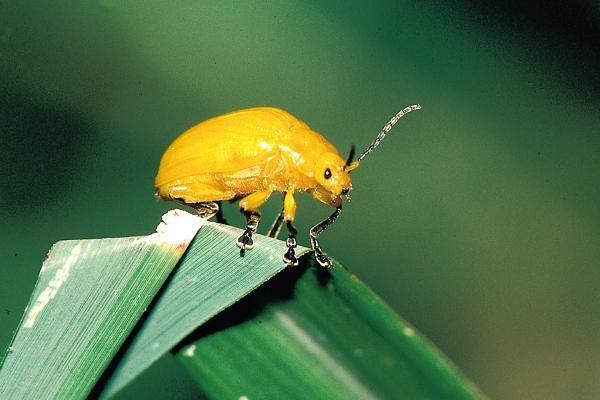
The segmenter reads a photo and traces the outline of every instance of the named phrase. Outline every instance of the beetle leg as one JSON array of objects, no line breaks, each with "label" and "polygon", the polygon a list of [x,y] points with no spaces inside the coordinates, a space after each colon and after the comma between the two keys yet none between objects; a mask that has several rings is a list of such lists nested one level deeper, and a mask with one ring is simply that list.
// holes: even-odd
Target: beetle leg
[{"label": "beetle leg", "polygon": [[335,208],[336,209],[328,218],[316,225],[310,229],[310,237],[312,248],[315,253],[315,257],[318,263],[323,267],[330,268],[332,265],[332,263],[328,256],[324,253],[319,244],[317,240],[317,237],[332,224],[333,224],[338,216],[341,212],[341,205]]},{"label": "beetle leg", "polygon": [[295,217],[296,207],[296,203],[293,195],[293,191],[291,190],[286,192],[284,199],[284,208],[283,213],[288,232],[288,239],[286,240],[287,252],[284,254],[283,259],[286,264],[290,266],[295,266],[299,264],[295,254],[295,249],[297,246],[297,242],[296,238],[297,234],[297,230],[292,223]]},{"label": "beetle leg", "polygon": [[267,236],[274,238],[277,238],[280,232],[284,218],[284,214],[283,209],[277,216],[267,234]]},{"label": "beetle leg", "polygon": [[201,218],[205,218],[207,219],[211,217],[216,214],[218,215],[220,211],[220,205],[216,202],[201,202],[199,203],[189,204],[194,208],[195,208]]},{"label": "beetle leg", "polygon": [[296,235],[297,237],[297,230],[291,221],[286,221],[286,225],[288,232],[288,238],[286,241],[286,245],[288,249],[286,253],[284,254],[283,259],[285,263],[289,266],[298,266],[298,260],[295,254],[295,249],[297,246]]},{"label": "beetle leg", "polygon": [[297,209],[295,198],[294,200],[293,191],[291,190],[286,192],[284,199],[284,219],[287,221],[294,221],[296,212],[296,207]]},{"label": "beetle leg", "polygon": [[239,205],[241,209],[247,211],[256,210],[266,202],[269,198],[272,193],[269,189],[265,191],[261,191],[255,192],[245,197],[240,200]]},{"label": "beetle leg", "polygon": [[216,214],[216,222],[218,223],[227,224],[227,222],[224,217],[222,209],[222,203],[223,202],[219,201],[217,202],[216,202],[218,206],[218,210]]},{"label": "beetle leg", "polygon": [[240,210],[246,218],[246,228],[242,235],[237,240],[237,244],[241,249],[241,256],[246,249],[251,249],[254,245],[252,234],[256,232],[257,230],[261,215],[258,208],[268,200],[272,192],[270,191],[262,191],[253,193],[240,200],[239,204],[240,206]]},{"label": "beetle leg", "polygon": [[236,243],[241,250],[239,254],[243,257],[245,250],[253,248],[254,244],[252,234],[256,232],[261,215],[258,210],[248,210],[248,211],[241,209],[241,213],[242,212],[246,218],[246,228],[244,232],[238,238]]}]

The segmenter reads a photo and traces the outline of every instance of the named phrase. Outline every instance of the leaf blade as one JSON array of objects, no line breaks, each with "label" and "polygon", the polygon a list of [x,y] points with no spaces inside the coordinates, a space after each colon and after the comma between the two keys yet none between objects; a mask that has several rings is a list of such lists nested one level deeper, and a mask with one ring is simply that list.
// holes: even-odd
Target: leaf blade
[{"label": "leaf blade", "polygon": [[[234,241],[243,231],[234,227],[208,222],[199,233],[187,251],[172,279],[168,283],[130,344],[102,392],[101,398],[108,398],[116,393],[203,323],[243,297],[285,268],[282,257],[286,249],[285,242],[260,235],[254,235],[255,245],[242,259]],[[296,250],[298,256],[305,254],[309,249],[300,246]]]},{"label": "leaf blade", "polygon": [[173,210],[163,216],[163,221],[153,235],[141,237],[61,241],[54,246],[42,266],[37,284],[23,319],[0,369],[0,398],[6,399],[85,398],[88,394],[147,306],[166,279],[203,223],[202,219],[179,210]]},{"label": "leaf blade", "polygon": [[484,395],[469,381],[436,349],[355,277],[337,263],[327,282],[311,268],[305,271],[295,272],[284,271],[259,290],[210,321],[179,349],[176,356],[187,368],[198,385],[210,398],[276,398],[305,399],[309,398],[356,399],[400,398],[421,399],[485,399]]}]

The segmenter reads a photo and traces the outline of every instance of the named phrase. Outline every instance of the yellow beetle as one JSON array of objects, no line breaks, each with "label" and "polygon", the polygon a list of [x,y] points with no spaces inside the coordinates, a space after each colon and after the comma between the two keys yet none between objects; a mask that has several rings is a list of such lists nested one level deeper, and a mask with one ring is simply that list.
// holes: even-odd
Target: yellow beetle
[{"label": "yellow beetle", "polygon": [[320,233],[333,223],[341,211],[343,195],[347,195],[352,187],[349,172],[358,167],[363,158],[374,149],[402,116],[421,107],[417,104],[405,108],[399,112],[386,124],[377,137],[361,154],[357,160],[352,162],[354,151],[353,146],[347,161],[343,159],[333,145],[303,122],[282,109],[266,107],[246,109],[211,118],[193,127],[178,137],[168,148],[162,157],[155,181],[158,196],[163,199],[174,200],[196,208],[201,216],[208,217],[216,214],[218,221],[224,222],[219,201],[240,199],[239,206],[247,221],[245,231],[236,241],[242,253],[253,246],[252,234],[256,232],[260,218],[259,207],[266,202],[273,192],[284,192],[283,210],[271,230],[271,235],[276,235],[284,219],[288,230],[287,249],[283,260],[289,265],[298,265],[295,253],[297,231],[293,224],[296,210],[295,191],[305,191],[321,202],[337,208],[333,214],[310,230],[310,240],[316,259],[321,266],[331,267],[331,261],[319,246],[317,239]]}]

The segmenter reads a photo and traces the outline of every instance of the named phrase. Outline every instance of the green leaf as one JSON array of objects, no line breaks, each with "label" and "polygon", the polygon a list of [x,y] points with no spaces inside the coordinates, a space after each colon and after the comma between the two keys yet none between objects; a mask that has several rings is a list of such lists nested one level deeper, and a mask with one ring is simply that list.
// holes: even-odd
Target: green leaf
[{"label": "green leaf", "polygon": [[[257,235],[255,248],[241,257],[234,243],[241,229],[206,222],[155,301],[151,302],[200,225],[191,223],[194,227],[173,238],[174,229],[147,237],[59,242],[43,265],[38,284],[9,354],[0,372],[0,398],[85,398],[104,372],[102,383],[93,393],[108,398],[122,388],[165,353],[172,350],[189,371],[202,390],[211,398],[349,398],[474,399],[485,397],[467,380],[431,345],[402,320],[361,282],[338,264],[329,272],[310,264],[313,258],[303,256],[301,267],[285,269],[280,257],[286,249],[284,242]],[[111,375],[106,370],[112,358],[114,368]],[[178,211],[192,221],[199,219]],[[298,248],[298,254],[306,253],[307,249]],[[139,320],[147,306],[149,311]]]},{"label": "green leaf", "polygon": [[[102,393],[102,397],[110,397],[125,386],[204,322],[251,292],[285,267],[282,257],[286,249],[285,242],[260,235],[255,235],[255,246],[242,257],[234,241],[243,231],[235,227],[207,222],[190,246],[173,277],[169,282],[126,349],[123,356]],[[298,247],[296,251],[298,256],[307,252],[308,248]]]},{"label": "green leaf", "polygon": [[188,369],[200,388],[211,398],[250,399],[477,399],[485,398],[472,383],[465,379],[447,359],[353,275],[338,264],[328,273],[308,265],[304,257],[304,267],[286,270],[249,296],[207,323],[178,348],[176,356]]},{"label": "green leaf", "polygon": [[155,234],[143,237],[61,241],[54,245],[42,266],[37,284],[11,346],[5,356],[0,372],[0,399],[42,399],[85,398],[89,393],[174,267],[204,221],[180,210],[173,210],[165,215]]}]

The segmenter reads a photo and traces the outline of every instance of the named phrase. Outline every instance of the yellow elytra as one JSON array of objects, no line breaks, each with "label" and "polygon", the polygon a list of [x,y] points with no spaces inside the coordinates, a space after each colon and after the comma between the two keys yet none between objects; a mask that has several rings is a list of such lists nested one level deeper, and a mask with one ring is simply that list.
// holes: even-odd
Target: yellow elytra
[{"label": "yellow elytra", "polygon": [[327,219],[311,229],[309,236],[319,265],[330,266],[331,262],[318,245],[317,236],[333,222],[341,210],[342,196],[347,194],[352,187],[349,172],[357,167],[362,159],[375,148],[400,117],[411,111],[420,109],[420,105],[408,106],[393,117],[379,134],[377,138],[360,156],[357,161],[352,163],[353,149],[348,160],[342,158],[336,148],[320,134],[289,113],[281,109],[268,107],[254,108],[236,111],[209,119],[193,127],[179,136],[168,148],[162,157],[155,181],[158,196],[163,199],[175,200],[194,207],[204,216],[216,215],[221,218],[218,201],[242,198],[238,204],[248,220],[246,229],[237,242],[243,252],[253,246],[252,233],[256,232],[260,218],[259,207],[267,201],[273,192],[285,192],[282,214],[272,232],[277,232],[283,219],[286,223],[289,233],[284,261],[294,266],[298,262],[294,253],[297,232],[293,225],[296,210],[295,191],[305,191],[321,202],[336,207],[336,211]]}]

